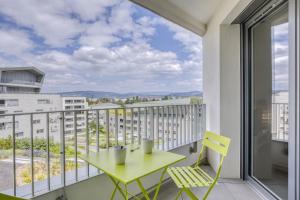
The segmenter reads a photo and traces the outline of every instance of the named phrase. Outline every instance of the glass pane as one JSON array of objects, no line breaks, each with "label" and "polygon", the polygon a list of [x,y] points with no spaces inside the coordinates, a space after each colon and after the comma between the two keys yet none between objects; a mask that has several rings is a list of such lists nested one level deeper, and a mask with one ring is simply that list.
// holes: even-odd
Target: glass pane
[{"label": "glass pane", "polygon": [[256,25],[251,28],[252,40],[252,136],[251,140],[252,144],[252,158],[251,175],[257,180],[268,188],[279,197],[283,199],[288,199],[288,11],[287,6],[285,6]]}]

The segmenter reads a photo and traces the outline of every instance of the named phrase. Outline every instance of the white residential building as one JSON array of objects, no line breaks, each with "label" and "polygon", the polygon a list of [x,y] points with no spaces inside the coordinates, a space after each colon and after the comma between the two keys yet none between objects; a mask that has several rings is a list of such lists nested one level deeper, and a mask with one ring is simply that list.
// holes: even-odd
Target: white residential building
[{"label": "white residential building", "polygon": [[[57,94],[43,94],[39,93],[44,79],[44,73],[33,67],[21,67],[19,68],[0,68],[0,114],[19,114],[15,116],[15,134],[17,138],[30,138],[31,134],[35,138],[46,138],[48,128],[47,124],[49,124],[49,136],[56,141],[60,141],[61,123],[61,112],[46,113],[44,112],[52,111],[75,110],[85,109],[88,107],[87,102],[85,97],[63,97]],[[5,138],[12,135],[13,131],[13,116],[0,116],[0,137]],[[64,126],[65,130],[65,134],[71,134],[74,128],[74,114],[65,111],[65,122]],[[77,113],[78,130],[82,131],[85,125],[85,115],[82,113]]]},{"label": "white residential building", "polygon": [[[196,98],[181,98],[183,99],[178,99],[144,102],[125,105],[126,111],[126,118],[124,114],[125,110],[117,104],[107,103],[91,106],[91,111],[89,114],[89,120],[96,120],[96,113],[94,110],[99,110],[99,124],[106,128],[106,123],[108,122],[109,133],[112,135],[118,134],[118,140],[123,141],[124,134],[126,134],[127,140],[131,140],[131,135],[133,140],[137,140],[139,133],[144,137],[150,137],[156,134],[161,140],[163,136],[167,137],[167,135],[176,137],[176,134],[185,131],[189,131],[192,138],[193,130],[188,130],[189,125],[193,124],[194,131],[200,130],[200,123],[196,123],[196,119],[192,119],[193,112],[201,113],[201,111],[196,109],[203,109],[200,107],[190,107],[186,106],[200,103],[200,99]],[[105,110],[108,110],[108,120],[107,118],[107,114]],[[178,129],[182,126],[181,130]],[[155,115],[155,121],[153,115]]]},{"label": "white residential building", "polygon": [[[74,133],[75,125],[74,123],[75,113],[71,111],[73,110],[81,110],[86,109],[88,108],[88,104],[86,100],[86,97],[62,97],[62,106],[63,110],[68,110],[71,112],[65,112],[65,134],[72,134]],[[86,113],[82,111],[78,111],[77,113],[76,111],[77,131],[77,133],[83,132],[85,128],[86,124]]]},{"label": "white residential building", "polygon": [[38,69],[34,67],[9,67],[7,68],[0,68],[0,94],[3,93],[39,93],[41,89],[43,83],[44,77],[44,73]]}]

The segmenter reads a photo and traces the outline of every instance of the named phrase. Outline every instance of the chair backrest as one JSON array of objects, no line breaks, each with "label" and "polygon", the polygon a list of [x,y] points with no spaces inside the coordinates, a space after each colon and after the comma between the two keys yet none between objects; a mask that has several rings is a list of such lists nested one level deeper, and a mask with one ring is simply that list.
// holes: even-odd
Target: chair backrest
[{"label": "chair backrest", "polygon": [[210,131],[207,131],[204,136],[202,144],[208,148],[222,155],[222,156],[226,156],[227,154],[230,142],[230,139],[224,136],[218,135],[217,134]]},{"label": "chair backrest", "polygon": [[222,166],[223,162],[224,159],[227,154],[229,147],[230,142],[230,138],[225,137],[217,134],[210,131],[206,131],[203,138],[202,147],[197,163],[197,165],[199,165],[203,152],[206,147],[209,149],[214,151],[220,154],[221,155],[221,159],[219,164],[218,169],[216,172],[216,176],[215,176],[214,180],[205,194],[203,198],[203,200],[206,200],[209,194],[214,187],[218,180],[220,176]]},{"label": "chair backrest", "polygon": [[0,193],[0,200],[25,200],[25,199],[17,197],[6,195],[7,194]]},{"label": "chair backrest", "polygon": [[[221,161],[223,161],[223,159],[227,154],[229,147],[230,142],[230,138],[216,134],[216,133],[210,131],[206,131],[203,138],[202,144],[202,148],[200,152],[199,158],[198,159],[197,164],[198,166],[202,157],[203,152],[206,147],[209,149],[214,151],[220,154],[222,157]],[[219,163],[222,164],[222,163],[223,162]]]}]

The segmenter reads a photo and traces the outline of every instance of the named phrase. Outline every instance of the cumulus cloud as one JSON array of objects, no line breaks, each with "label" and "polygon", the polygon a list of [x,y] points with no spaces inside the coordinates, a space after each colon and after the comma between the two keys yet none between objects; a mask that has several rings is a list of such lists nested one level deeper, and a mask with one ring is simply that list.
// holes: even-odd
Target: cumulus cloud
[{"label": "cumulus cloud", "polygon": [[5,28],[1,28],[0,26],[0,53],[4,54],[13,55],[18,55],[22,53],[25,53],[29,51],[33,48],[34,44],[33,43],[29,38],[29,37],[25,32],[13,29]]},{"label": "cumulus cloud", "polygon": [[[89,1],[79,0],[47,0],[43,1],[35,0],[24,1],[20,0],[13,1],[3,0],[0,4],[0,17],[4,18],[12,28],[0,30],[0,38],[6,38],[11,42],[0,41],[0,61],[2,65],[8,62],[1,54],[8,53],[15,55],[20,64],[37,66],[46,72],[45,91],[76,90],[101,90],[130,91],[134,88],[139,91],[169,90],[174,91],[195,90],[201,90],[202,84],[202,46],[200,37],[182,28],[148,12],[141,12],[141,8],[127,1],[121,0],[93,0]],[[167,51],[152,47],[150,38],[154,36],[157,26],[165,26],[169,30],[174,41],[181,44],[188,56],[184,59],[177,57],[179,52],[171,49]],[[12,41],[17,38],[18,42]],[[9,43],[14,45],[10,47]]]}]

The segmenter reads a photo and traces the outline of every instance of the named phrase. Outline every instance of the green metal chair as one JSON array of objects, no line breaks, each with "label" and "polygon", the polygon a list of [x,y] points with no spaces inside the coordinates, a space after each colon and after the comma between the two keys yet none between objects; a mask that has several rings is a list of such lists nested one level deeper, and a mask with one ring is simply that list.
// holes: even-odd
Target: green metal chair
[{"label": "green metal chair", "polygon": [[0,200],[25,200],[25,199],[17,197],[6,195],[7,194],[0,193]]},{"label": "green metal chair", "polygon": [[[190,188],[201,187],[209,187],[208,191],[204,194],[203,200],[207,199],[208,196],[212,189],[213,189],[219,178],[224,158],[227,154],[230,142],[229,138],[219,135],[209,131],[207,131],[204,136],[202,144],[202,148],[198,159],[195,166],[174,167],[168,168],[167,172],[173,180],[179,189],[176,199],[177,200],[184,191],[192,200],[198,200],[198,197],[192,192]],[[215,177],[213,178],[200,168],[200,161],[202,157],[203,151],[205,147],[214,151],[220,154],[221,158],[219,166]]]}]

